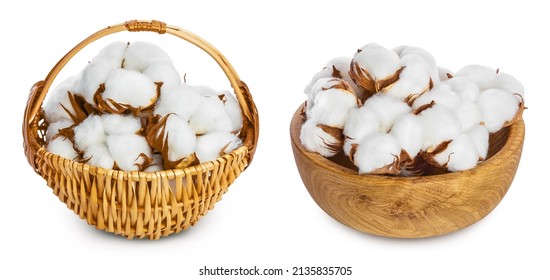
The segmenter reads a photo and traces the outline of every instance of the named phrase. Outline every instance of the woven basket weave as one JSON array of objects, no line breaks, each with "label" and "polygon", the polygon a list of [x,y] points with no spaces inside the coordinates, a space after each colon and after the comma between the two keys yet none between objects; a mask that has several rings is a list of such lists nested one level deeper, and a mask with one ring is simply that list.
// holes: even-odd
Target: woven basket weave
[{"label": "woven basket weave", "polygon": [[[233,182],[250,163],[254,154],[258,138],[259,124],[257,111],[248,88],[222,54],[206,41],[187,31],[158,21],[141,21],[133,20],[121,24],[110,26],[93,34],[68,52],[54,67],[44,81],[37,82],[31,89],[24,114],[23,126],[24,150],[29,163],[38,174],[42,176],[53,190],[54,194],[80,217],[98,229],[124,236],[128,238],[144,238],[155,239],[185,230],[195,223],[213,207]],[[129,172],[105,169],[73,161],[48,152],[45,148],[45,132],[48,126],[43,117],[42,103],[53,81],[61,70],[73,56],[90,43],[104,36],[121,31],[143,31],[174,35],[195,45],[210,55],[224,71],[236,95],[243,112],[243,127],[239,136],[243,142],[243,146],[213,161],[182,169],[177,169],[154,172]]]}]

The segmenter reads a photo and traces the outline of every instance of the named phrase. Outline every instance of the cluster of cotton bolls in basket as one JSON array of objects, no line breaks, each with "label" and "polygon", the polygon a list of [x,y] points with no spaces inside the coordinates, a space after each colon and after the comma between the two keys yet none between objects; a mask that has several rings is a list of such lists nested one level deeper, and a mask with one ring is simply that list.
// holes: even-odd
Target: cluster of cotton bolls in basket
[{"label": "cluster of cotton bolls in basket", "polygon": [[242,125],[241,108],[235,96],[226,90],[218,92],[205,86],[191,85],[182,80],[171,59],[159,46],[145,42],[130,43],[114,42],[100,51],[79,74],[64,81],[54,90],[44,105],[44,116],[48,126],[45,137],[48,151],[69,159],[108,169],[151,172],[175,168],[182,168],[199,163],[210,161],[239,147],[242,143],[238,136]]},{"label": "cluster of cotton bolls in basket", "polygon": [[380,174],[409,176],[429,174],[428,169],[436,169],[442,172],[468,170],[487,158],[490,134],[496,132],[520,119],[524,108],[524,87],[516,78],[497,69],[478,65],[469,65],[454,73],[437,65],[433,56],[421,48],[409,46],[401,46],[391,50],[372,42],[358,50],[353,57],[333,58],[321,71],[316,74],[305,90],[307,97],[303,114],[307,119],[302,125],[300,137],[302,144],[307,150],[329,157],[336,157],[343,151],[362,174]]}]

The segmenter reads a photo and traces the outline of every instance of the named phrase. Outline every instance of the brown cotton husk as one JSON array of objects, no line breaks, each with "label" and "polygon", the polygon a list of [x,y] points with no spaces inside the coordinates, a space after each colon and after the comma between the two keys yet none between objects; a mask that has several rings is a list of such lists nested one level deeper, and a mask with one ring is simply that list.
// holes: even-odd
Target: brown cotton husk
[{"label": "brown cotton husk", "polygon": [[69,91],[67,91],[69,101],[75,113],[73,114],[70,110],[60,103],[60,104],[63,109],[69,116],[73,122],[73,123],[78,124],[85,120],[90,114],[96,114],[97,110],[90,104],[86,102],[84,98]]},{"label": "brown cotton husk", "polygon": [[399,156],[395,155],[394,156],[394,161],[391,163],[387,165],[377,169],[373,170],[370,174],[379,175],[396,175],[400,173],[401,172],[400,161]]},{"label": "brown cotton husk", "polygon": [[354,143],[352,144],[351,145],[351,146],[349,154],[349,159],[352,161],[350,162],[354,162],[354,160],[355,154],[357,150],[358,144]]},{"label": "brown cotton husk", "polygon": [[416,109],[415,109],[411,112],[415,115],[418,115],[422,113],[424,111],[431,108],[436,104],[434,100],[433,99],[430,103],[426,104],[425,104],[421,106]]},{"label": "brown cotton husk", "polygon": [[362,88],[366,91],[367,95],[371,96],[396,82],[399,78],[400,74],[404,68],[403,66],[393,74],[388,76],[383,79],[378,80],[373,77],[369,72],[361,68],[357,62],[352,61],[350,68],[349,74],[353,81]]},{"label": "brown cotton husk", "polygon": [[449,140],[441,143],[434,148],[431,148],[426,151],[421,151],[420,154],[430,165],[440,168],[442,168],[446,169],[449,161],[452,154],[450,154],[448,159],[446,160],[448,161],[443,164],[439,164],[435,159],[435,155],[436,156],[447,149],[450,144],[453,140]]},{"label": "brown cotton husk", "polygon": [[110,98],[106,99],[103,98],[102,94],[105,90],[105,83],[100,84],[99,89],[94,93],[93,99],[98,111],[102,113],[119,114],[131,114],[135,116],[140,117],[147,112],[153,112],[154,106],[160,95],[160,89],[163,83],[161,82],[156,82],[157,87],[155,96],[150,101],[149,105],[142,107],[137,108],[132,106],[128,104],[120,103]]},{"label": "brown cotton husk", "polygon": [[150,157],[143,153],[139,153],[141,154],[135,159],[136,161],[140,159],[138,158],[142,158],[143,160],[142,164],[136,163],[133,165],[137,166],[139,171],[143,171],[144,170],[151,165],[152,165],[153,161],[153,157]]},{"label": "brown cotton husk", "polygon": [[330,143],[326,142],[323,138],[323,142],[329,150],[335,153],[342,150],[344,143],[344,138],[343,129],[329,126],[321,124],[317,124],[317,127],[321,128],[323,131],[333,137],[337,141],[334,143]]},{"label": "brown cotton husk", "polygon": [[147,124],[145,131],[146,139],[150,146],[155,149],[159,151],[163,159],[164,169],[185,168],[199,163],[197,158],[194,153],[187,157],[174,161],[170,161],[168,155],[169,150],[168,139],[168,132],[166,132],[166,124],[168,119],[171,114],[168,114],[161,118],[159,115],[152,116],[148,119]]}]

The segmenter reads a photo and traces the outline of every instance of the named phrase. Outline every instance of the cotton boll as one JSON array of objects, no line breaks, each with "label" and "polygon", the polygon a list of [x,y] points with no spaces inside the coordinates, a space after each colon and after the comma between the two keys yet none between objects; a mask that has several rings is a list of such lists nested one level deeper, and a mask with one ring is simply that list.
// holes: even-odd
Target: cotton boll
[{"label": "cotton boll", "polygon": [[454,108],[451,108],[454,113],[460,121],[463,131],[468,130],[477,125],[479,125],[482,120],[482,114],[477,103],[467,99],[460,101],[459,105]]},{"label": "cotton boll", "polygon": [[507,91],[512,93],[516,93],[522,96],[523,98],[525,89],[521,82],[518,80],[513,76],[509,74],[501,72],[499,72],[496,76],[494,83],[494,88],[495,88]]},{"label": "cotton boll", "polygon": [[64,137],[58,137],[49,142],[46,148],[48,152],[52,153],[71,160],[78,158],[78,154],[75,150],[73,146],[73,143],[68,139]]},{"label": "cotton boll", "polygon": [[482,113],[482,119],[489,132],[493,133],[501,129],[504,125],[506,121],[510,121],[514,118],[519,107],[519,103],[515,96],[511,93],[500,89],[489,89],[481,92],[477,102]]},{"label": "cotton boll", "polygon": [[74,128],[74,139],[76,146],[79,150],[84,151],[90,146],[97,144],[103,143],[106,139],[105,129],[102,121],[100,116],[96,115],[91,115]]},{"label": "cotton boll", "polygon": [[105,83],[105,90],[102,94],[102,98],[105,100],[111,99],[120,104],[125,104],[135,108],[144,108],[149,106],[155,102],[157,97],[156,86],[148,77],[140,73],[123,69],[118,69],[113,71],[112,71]]},{"label": "cotton boll", "polygon": [[417,98],[413,104],[413,109],[417,109],[421,106],[431,103],[433,101],[438,104],[452,110],[459,105],[461,101],[459,97],[447,84],[443,83],[431,90],[423,94]]},{"label": "cotton boll", "polygon": [[[348,83],[358,97],[358,98],[362,99],[362,95],[363,91],[359,86],[354,83],[349,73],[350,69],[351,57],[338,57],[329,61],[322,70],[316,73],[310,82],[306,87],[304,91],[308,97],[317,93],[320,90],[314,90],[314,85],[321,79],[326,79],[337,78],[342,79]],[[314,97],[310,98],[314,100]]]},{"label": "cotton boll", "polygon": [[375,132],[383,132],[381,122],[378,116],[374,110],[364,107],[360,107],[353,110],[349,113],[348,118],[344,126],[343,132],[346,137],[352,139],[359,141],[363,139],[366,136]]},{"label": "cotton boll", "polygon": [[190,125],[197,135],[205,134],[212,131],[231,132],[232,128],[232,124],[230,119],[225,110],[223,102],[216,96],[203,96],[198,108],[194,114],[190,117],[189,122]]},{"label": "cotton boll", "polygon": [[411,108],[404,102],[393,97],[393,96],[382,94],[376,94],[371,97],[367,100],[363,106],[375,112],[379,118],[381,122],[381,129],[386,132],[390,130],[393,125],[394,121],[401,115],[405,114],[411,111]]},{"label": "cotton boll", "polygon": [[368,136],[362,140],[356,148],[356,150],[353,156],[353,162],[359,169],[360,174],[370,173],[377,174],[399,174],[399,167],[398,165],[401,148],[398,142],[394,136],[390,134],[380,133],[376,133]]},{"label": "cotton boll", "polygon": [[439,69],[436,62],[435,58],[430,53],[423,49],[418,47],[410,46],[403,46],[393,49],[398,54],[401,59],[402,65],[406,65],[402,62],[405,60],[414,59],[414,61],[421,61],[424,66],[427,70],[428,74],[431,78],[433,83],[437,85],[440,81],[439,74]]},{"label": "cotton boll", "polygon": [[117,68],[114,68],[112,62],[104,59],[96,59],[87,65],[82,71],[80,75],[80,79],[77,88],[77,92],[81,94],[89,104],[95,104],[94,100],[94,96],[101,84],[104,84],[110,76],[111,72]]},{"label": "cotton boll", "polygon": [[481,125],[476,125],[469,130],[465,132],[470,138],[472,141],[475,147],[478,154],[480,160],[483,160],[487,158],[488,151],[489,145],[489,133],[486,127]]},{"label": "cotton boll", "polygon": [[399,75],[399,79],[385,90],[387,94],[403,100],[411,96],[422,94],[430,88],[430,80],[433,84],[434,77],[433,79],[429,73],[437,71],[431,69],[428,62],[424,61],[422,57],[410,55],[401,59],[401,64],[404,68]]},{"label": "cotton boll", "polygon": [[200,162],[203,163],[208,161],[212,161],[216,159],[224,154],[229,153],[242,145],[242,141],[235,135],[231,133],[225,132],[213,132],[204,135],[198,138],[196,148],[196,155]]},{"label": "cotton boll", "polygon": [[156,45],[150,43],[144,42],[134,42],[128,46],[126,53],[124,55],[124,69],[142,72],[147,68],[153,64],[161,62],[172,64],[170,57],[161,48]]},{"label": "cotton boll", "polygon": [[343,128],[348,116],[349,112],[359,106],[357,98],[354,93],[340,89],[327,89],[329,90],[324,90],[317,94],[315,101],[315,107],[312,109],[310,118],[315,120],[318,123],[333,127]]},{"label": "cotton boll", "polygon": [[466,99],[472,101],[476,101],[479,95],[479,87],[475,84],[468,78],[464,77],[454,77],[444,82],[444,84],[448,86],[462,99]]},{"label": "cotton boll", "polygon": [[459,171],[470,169],[476,166],[479,158],[478,153],[474,144],[470,138],[466,134],[462,134],[453,140],[444,151],[434,156],[434,158],[439,165],[444,166],[450,171],[454,172]]},{"label": "cotton boll", "polygon": [[422,147],[424,143],[425,135],[424,130],[423,123],[420,117],[416,115],[408,113],[401,116],[396,120],[390,132],[395,138],[399,144],[409,155],[412,159],[418,154]]},{"label": "cotton boll", "polygon": [[100,52],[92,61],[93,63],[95,60],[102,59],[112,63],[113,68],[122,68],[123,64],[124,55],[128,47],[128,43],[118,41],[110,44],[103,48]]},{"label": "cotton boll", "polygon": [[454,76],[454,73],[448,69],[443,67],[438,67],[438,76],[440,81],[443,82],[449,79],[449,75],[452,76]]},{"label": "cotton boll", "polygon": [[100,144],[95,144],[88,147],[85,152],[83,157],[85,160],[90,159],[86,162],[91,165],[96,166],[107,169],[112,169],[114,166],[114,160],[111,155],[110,151],[104,143],[98,143]]},{"label": "cotton boll", "polygon": [[155,83],[162,82],[162,87],[175,87],[181,84],[181,79],[179,73],[171,63],[163,62],[158,62],[151,65],[144,70],[142,73]]},{"label": "cotton boll", "polygon": [[440,143],[454,139],[460,135],[462,131],[462,129],[460,121],[451,110],[443,106],[436,104],[433,107],[423,111],[420,115],[424,128],[424,136],[425,134],[424,144],[421,150],[429,152],[437,147]]},{"label": "cotton boll", "polygon": [[203,96],[210,97],[214,97],[218,96],[218,92],[211,88],[207,86],[199,85],[193,85],[192,87]]},{"label": "cotton boll", "polygon": [[70,120],[70,117],[67,113],[63,108],[64,107],[69,110],[71,114],[75,113],[74,109],[71,104],[68,93],[69,92],[75,93],[77,89],[77,83],[78,77],[74,76],[67,79],[57,86],[53,91],[50,96],[47,100],[44,105],[45,118],[48,123],[52,123],[57,122],[63,120]]},{"label": "cotton boll", "polygon": [[394,81],[398,77],[400,68],[400,58],[395,52],[387,49],[377,44],[373,43],[360,48],[353,58],[350,69],[350,75],[354,82],[362,88],[366,90],[370,95],[380,91]]},{"label": "cotton boll", "polygon": [[231,132],[238,132],[242,128],[243,122],[242,113],[240,105],[238,101],[234,95],[227,91],[223,91],[218,95],[224,104],[226,114],[227,114],[231,122]]},{"label": "cotton boll", "polygon": [[193,87],[187,84],[181,84],[180,86],[173,88],[163,88],[159,99],[154,109],[154,113],[163,116],[173,113],[177,114],[181,119],[189,120],[197,111],[201,103],[204,99],[200,92]]},{"label": "cotton boll", "polygon": [[187,157],[195,152],[196,144],[197,139],[194,131],[190,127],[188,122],[176,115],[169,115],[168,119],[166,123],[165,132],[165,137],[167,137],[168,143],[168,151],[167,155],[169,161],[177,161]]},{"label": "cotton boll", "polygon": [[306,108],[308,117],[310,117],[310,115],[315,104],[315,99],[318,93],[326,89],[333,87],[335,84],[343,82],[341,81],[343,80],[330,77],[328,78],[321,78],[316,81],[312,86],[308,95],[308,98],[306,103],[307,107]]},{"label": "cotton boll", "polygon": [[134,134],[116,134],[114,135],[109,135],[106,140],[107,146],[116,164],[121,170],[128,171],[135,171],[139,170],[145,159],[143,158],[142,154],[150,158],[152,155],[151,148],[144,137]]},{"label": "cotton boll", "polygon": [[61,120],[56,122],[49,124],[48,128],[46,132],[46,142],[50,142],[59,132],[59,130],[66,128],[74,124],[71,120]]},{"label": "cotton boll", "polygon": [[329,157],[333,156],[341,150],[343,145],[343,136],[340,130],[320,125],[313,120],[309,119],[302,126],[300,136],[301,142],[304,147],[309,151],[318,153],[325,157]]},{"label": "cotton boll", "polygon": [[482,91],[493,87],[494,82],[496,77],[496,71],[492,68],[486,66],[476,65],[468,65],[457,72],[455,76],[458,77],[465,77],[471,80],[475,84],[479,87],[480,91]]},{"label": "cotton boll", "polygon": [[109,135],[117,134],[136,133],[141,130],[141,122],[139,118],[130,115],[110,114],[104,114],[100,116],[103,123],[105,132]]}]

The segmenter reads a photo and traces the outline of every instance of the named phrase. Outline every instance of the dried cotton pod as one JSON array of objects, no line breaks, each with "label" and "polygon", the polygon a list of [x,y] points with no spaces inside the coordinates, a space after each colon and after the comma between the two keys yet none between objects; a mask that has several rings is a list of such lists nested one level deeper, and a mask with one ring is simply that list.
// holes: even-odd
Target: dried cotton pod
[{"label": "dried cotton pod", "polygon": [[393,135],[382,133],[375,133],[366,137],[355,147],[355,151],[351,152],[352,156],[352,160],[359,169],[359,174],[398,174],[400,171],[399,161],[399,156],[401,152],[401,148],[398,142]]},{"label": "dried cotton pod", "polygon": [[364,107],[375,112],[379,119],[380,119],[382,131],[387,132],[391,129],[395,120],[401,115],[411,112],[411,108],[407,104],[401,100],[397,99],[390,95],[382,94],[377,94],[372,96],[367,100],[363,106]]},{"label": "dried cotton pod", "polygon": [[448,109],[441,105],[435,104],[434,106],[421,112],[420,116],[423,122],[425,138],[422,150],[430,153],[437,149],[442,145],[451,140],[454,139],[460,135],[462,131],[462,127],[459,119]]},{"label": "dried cotton pod", "polygon": [[166,116],[166,115],[174,113],[183,119],[188,120],[196,113],[203,99],[203,97],[197,89],[187,84],[182,84],[174,88],[163,88],[154,110],[154,115]]},{"label": "dried cotton pod", "polygon": [[96,115],[91,115],[81,123],[74,127],[74,141],[77,148],[81,151],[85,151],[89,147],[96,144],[104,143],[106,139],[106,135],[102,120],[100,116]]},{"label": "dried cotton pod", "polygon": [[474,144],[470,138],[467,134],[462,134],[451,141],[445,149],[438,153],[432,156],[434,161],[442,167],[446,168],[452,172],[460,171],[470,169],[476,166],[479,159],[479,156],[476,148]]},{"label": "dried cotton pod", "polygon": [[[119,110],[118,105],[131,109],[143,109],[152,106],[157,100],[157,86],[146,76],[140,73],[123,69],[117,69],[113,71],[105,82],[105,90],[100,94],[101,98],[111,108],[100,108],[108,111],[115,110]],[[94,99],[99,108],[98,96],[94,97]]]},{"label": "dried cotton pod", "polygon": [[58,135],[59,135],[60,130],[67,128],[73,125],[74,123],[70,120],[61,120],[56,122],[49,124],[48,128],[46,132],[46,142],[49,142]]},{"label": "dried cotton pod", "polygon": [[319,91],[314,89],[314,85],[318,82],[317,81],[323,78],[327,79],[336,78],[342,79],[347,82],[359,99],[363,100],[367,98],[363,96],[363,89],[356,84],[352,79],[350,75],[350,66],[352,59],[351,57],[337,57],[329,61],[322,70],[315,74],[311,81],[306,87],[304,91],[309,98],[312,95],[317,93]]},{"label": "dried cotton pod", "polygon": [[116,134],[114,135],[109,135],[106,140],[107,146],[117,167],[122,170],[127,171],[135,171],[142,170],[152,162],[152,153],[151,148],[144,137],[134,134]]},{"label": "dried cotton pod", "polygon": [[113,169],[114,165],[114,160],[111,153],[107,147],[104,143],[98,143],[100,144],[95,144],[88,147],[84,153],[83,158],[85,162],[91,165],[96,166],[107,169]]},{"label": "dried cotton pod", "polygon": [[344,143],[344,137],[341,129],[319,124],[312,120],[308,120],[302,125],[300,137],[302,145],[309,151],[318,153],[326,157],[330,157],[341,151]]},{"label": "dried cotton pod", "polygon": [[355,94],[349,90],[348,84],[344,81],[340,79],[333,79],[338,82],[330,87],[323,88],[315,97],[314,106],[311,110],[310,118],[321,124],[333,127],[343,128],[345,122],[350,111],[359,107],[360,103]]},{"label": "dried cotton pod", "polygon": [[57,137],[48,142],[46,149],[49,152],[60,156],[71,160],[74,160],[78,158],[78,154],[75,150],[73,144],[68,138],[62,137]]},{"label": "dried cotton pod", "polygon": [[208,161],[212,161],[216,159],[224,154],[229,153],[242,145],[242,141],[235,135],[231,133],[225,132],[213,132],[204,135],[198,138],[197,142],[196,155],[200,162],[203,163]]},{"label": "dried cotton pod", "polygon": [[482,120],[487,128],[492,133],[497,132],[509,122],[513,121],[516,117],[518,112],[520,115],[522,111],[518,111],[522,105],[512,93],[498,89],[489,89],[482,92],[478,98],[477,103],[482,113]]},{"label": "dried cotton pod", "polygon": [[47,100],[44,105],[45,117],[46,120],[49,124],[63,120],[71,120],[70,114],[75,114],[75,110],[72,105],[69,96],[69,92],[76,92],[77,82],[79,78],[78,76],[74,76],[67,79],[58,85],[53,91]]},{"label": "dried cotton pod", "polygon": [[231,122],[231,131],[234,133],[239,132],[243,125],[243,121],[241,108],[239,103],[235,96],[228,91],[222,91],[218,93],[218,98],[222,101],[224,105],[225,111]]}]

